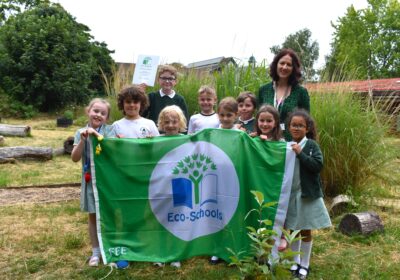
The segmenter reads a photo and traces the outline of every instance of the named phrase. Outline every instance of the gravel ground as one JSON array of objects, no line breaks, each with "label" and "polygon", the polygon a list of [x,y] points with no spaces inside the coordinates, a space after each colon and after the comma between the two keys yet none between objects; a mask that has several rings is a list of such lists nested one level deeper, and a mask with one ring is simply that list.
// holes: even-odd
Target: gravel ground
[{"label": "gravel ground", "polygon": [[72,200],[79,199],[80,193],[80,187],[73,186],[69,187],[46,187],[10,188],[0,188],[0,206],[14,205],[19,204],[26,204],[45,203],[63,201],[67,201]]}]

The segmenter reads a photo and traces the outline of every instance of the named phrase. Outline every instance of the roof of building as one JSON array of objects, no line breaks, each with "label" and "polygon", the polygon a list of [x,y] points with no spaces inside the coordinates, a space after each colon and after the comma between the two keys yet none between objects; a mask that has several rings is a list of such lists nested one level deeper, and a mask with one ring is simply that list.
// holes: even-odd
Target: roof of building
[{"label": "roof of building", "polygon": [[342,90],[347,89],[353,92],[369,92],[370,89],[374,92],[391,91],[400,91],[400,78],[392,78],[388,79],[380,79],[372,80],[352,81],[341,82],[319,83],[308,83],[304,86],[310,91],[319,91],[328,92],[337,91],[338,89]]},{"label": "roof of building", "polygon": [[236,64],[235,60],[231,57],[219,57],[215,58],[202,61],[191,63],[186,66],[189,68],[212,68],[221,64],[226,64],[230,62],[233,62],[236,66]]}]

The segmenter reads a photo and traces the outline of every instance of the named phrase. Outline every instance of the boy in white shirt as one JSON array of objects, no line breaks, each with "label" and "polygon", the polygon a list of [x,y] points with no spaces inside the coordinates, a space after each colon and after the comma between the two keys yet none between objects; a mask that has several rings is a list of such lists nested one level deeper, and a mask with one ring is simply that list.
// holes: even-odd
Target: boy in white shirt
[{"label": "boy in white shirt", "polygon": [[149,104],[148,98],[140,86],[133,85],[122,90],[118,95],[118,108],[123,111],[125,117],[113,123],[113,124],[117,137],[132,138],[142,138],[158,136],[159,134],[158,130],[154,122],[151,120],[141,117],[141,115],[147,108]]},{"label": "boy in white shirt", "polygon": [[214,107],[217,101],[217,96],[214,88],[207,86],[201,86],[198,92],[198,101],[201,111],[200,113],[192,116],[189,121],[188,132],[190,135],[206,128],[218,128],[220,123],[219,122],[218,116],[214,110]]}]

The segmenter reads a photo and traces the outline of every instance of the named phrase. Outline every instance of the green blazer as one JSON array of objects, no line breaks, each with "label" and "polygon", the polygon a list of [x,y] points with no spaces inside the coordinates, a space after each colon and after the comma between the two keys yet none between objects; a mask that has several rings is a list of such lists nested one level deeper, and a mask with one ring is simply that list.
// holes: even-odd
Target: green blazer
[{"label": "green blazer", "polygon": [[315,199],[323,196],[322,188],[322,184],[320,176],[320,173],[323,167],[323,156],[318,144],[312,139],[308,139],[300,154],[296,156],[298,157],[300,164],[300,181],[301,187],[302,197]]},{"label": "green blazer", "polygon": [[[290,94],[284,101],[282,106],[278,110],[280,114],[280,123],[285,123],[288,115],[296,108],[306,109],[310,113],[310,100],[309,95],[307,89],[299,85],[297,85],[293,87],[292,86]],[[259,107],[263,104],[268,104],[274,106],[274,96],[275,92],[273,87],[273,83],[271,82],[260,87],[258,97]],[[284,136],[287,141],[291,141],[291,137],[287,128],[284,132]]]}]

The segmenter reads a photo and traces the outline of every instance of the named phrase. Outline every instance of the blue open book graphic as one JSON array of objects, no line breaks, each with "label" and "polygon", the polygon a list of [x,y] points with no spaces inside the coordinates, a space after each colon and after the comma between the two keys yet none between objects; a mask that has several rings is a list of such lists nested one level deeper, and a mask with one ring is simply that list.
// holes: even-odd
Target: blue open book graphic
[{"label": "blue open book graphic", "polygon": [[200,191],[201,195],[200,198],[201,204],[199,205],[202,205],[208,202],[215,203],[217,203],[217,194],[218,180],[218,176],[215,174],[208,174],[203,177],[201,184]]},{"label": "blue open book graphic", "polygon": [[173,203],[174,207],[181,206],[186,206],[192,209],[193,208],[192,189],[192,181],[186,178],[174,178],[176,179],[172,179],[172,185]]}]

